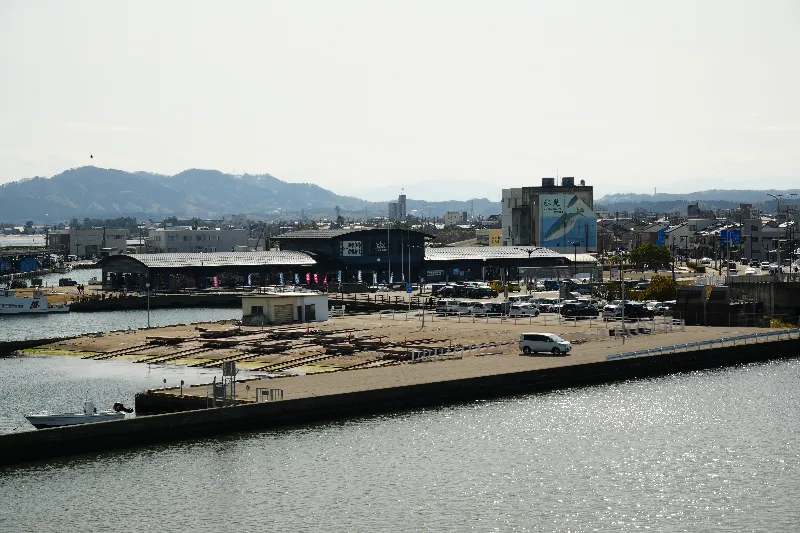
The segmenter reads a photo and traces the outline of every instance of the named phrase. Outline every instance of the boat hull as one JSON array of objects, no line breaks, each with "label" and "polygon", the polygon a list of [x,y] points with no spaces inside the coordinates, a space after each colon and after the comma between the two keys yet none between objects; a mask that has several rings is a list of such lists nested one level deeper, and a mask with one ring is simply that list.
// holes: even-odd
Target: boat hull
[{"label": "boat hull", "polygon": [[23,309],[21,310],[5,309],[0,308],[0,316],[5,315],[30,315],[34,314],[36,315],[54,313],[62,313],[69,312],[70,310],[69,306],[61,306],[59,307],[51,307],[36,309]]},{"label": "boat hull", "polygon": [[120,420],[125,418],[125,413],[109,412],[102,412],[93,414],[82,414],[78,413],[72,414],[38,414],[26,415],[25,417],[35,428],[40,429],[102,422],[116,420]]}]

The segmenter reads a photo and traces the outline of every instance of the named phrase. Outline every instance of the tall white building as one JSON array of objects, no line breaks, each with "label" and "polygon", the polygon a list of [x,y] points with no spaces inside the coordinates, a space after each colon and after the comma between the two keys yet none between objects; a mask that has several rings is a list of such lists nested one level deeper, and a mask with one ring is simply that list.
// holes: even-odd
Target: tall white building
[{"label": "tall white building", "polygon": [[445,226],[451,226],[465,224],[467,223],[467,212],[451,211],[446,211],[444,218],[444,222]]},{"label": "tall white building", "polygon": [[397,202],[390,202],[388,205],[388,214],[389,220],[394,221],[398,221],[405,220],[407,212],[406,199],[406,194],[399,194]]},{"label": "tall white building", "polygon": [[577,186],[572,177],[561,177],[561,183],[557,185],[555,178],[542,178],[542,185],[538,187],[527,187],[507,189],[502,189],[502,231],[501,242],[503,246],[537,246],[552,249],[562,253],[577,251],[583,253],[596,251],[597,217],[593,210],[593,187],[586,185],[582,179]]},{"label": "tall white building", "polygon": [[127,229],[98,228],[78,229],[67,228],[63,230],[51,230],[48,236],[48,245],[50,249],[58,249],[65,255],[71,255],[85,257],[100,257],[102,248],[116,249],[117,253],[126,251],[127,243],[130,233]]}]

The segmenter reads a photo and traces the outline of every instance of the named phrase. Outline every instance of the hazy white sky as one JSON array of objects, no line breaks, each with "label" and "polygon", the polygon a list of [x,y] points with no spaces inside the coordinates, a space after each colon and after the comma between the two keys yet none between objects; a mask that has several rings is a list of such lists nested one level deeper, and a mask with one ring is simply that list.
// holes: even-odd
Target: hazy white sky
[{"label": "hazy white sky", "polygon": [[485,1],[189,2],[49,2],[0,0],[0,183],[34,175],[50,175],[85,164],[171,174],[187,168],[213,168],[228,172],[269,173],[288,181],[312,182],[343,194],[395,184],[406,185],[410,198],[425,198],[425,187],[407,185],[429,179],[488,183],[485,195],[498,196],[500,188],[539,183],[541,176],[571,175],[595,185],[598,195],[614,192],[682,192],[708,188],[790,187],[800,183],[800,1]]}]

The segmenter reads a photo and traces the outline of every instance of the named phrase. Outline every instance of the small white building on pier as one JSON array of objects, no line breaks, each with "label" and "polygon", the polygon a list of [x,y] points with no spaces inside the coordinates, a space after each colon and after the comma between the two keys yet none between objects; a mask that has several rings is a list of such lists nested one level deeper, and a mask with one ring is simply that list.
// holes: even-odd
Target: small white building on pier
[{"label": "small white building on pier", "polygon": [[259,325],[282,324],[310,322],[323,322],[328,320],[328,295],[316,292],[264,292],[242,296],[242,325]]}]

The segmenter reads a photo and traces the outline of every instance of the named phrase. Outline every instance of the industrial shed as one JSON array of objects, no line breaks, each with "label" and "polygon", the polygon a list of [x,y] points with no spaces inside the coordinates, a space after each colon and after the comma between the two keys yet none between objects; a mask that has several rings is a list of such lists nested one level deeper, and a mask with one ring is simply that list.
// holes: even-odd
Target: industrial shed
[{"label": "industrial shed", "polygon": [[328,320],[328,298],[327,294],[312,292],[272,292],[242,296],[243,325],[260,325],[283,324],[297,322],[323,322]]},{"label": "industrial shed", "polygon": [[372,228],[350,228],[346,229],[302,230],[286,233],[273,238],[280,244],[281,250],[290,250],[310,254],[318,263],[327,265],[333,277],[338,281],[340,274],[343,283],[351,283],[362,282],[366,284],[396,282],[408,279],[416,280],[422,268],[425,255],[425,240],[433,237],[425,233],[404,229]]},{"label": "industrial shed", "polygon": [[457,281],[488,279],[501,279],[504,268],[508,273],[508,280],[520,279],[519,270],[525,268],[536,268],[557,269],[567,267],[570,263],[569,259],[564,255],[549,249],[533,246],[518,247],[506,246],[492,246],[488,247],[455,247],[427,248],[425,252],[425,265],[423,276],[426,282]]},{"label": "industrial shed", "polygon": [[147,282],[154,290],[175,290],[181,288],[181,283],[191,280],[196,288],[214,287],[214,278],[218,280],[225,274],[233,274],[254,285],[281,284],[297,277],[305,279],[306,275],[311,276],[319,267],[316,260],[306,253],[288,251],[269,251],[263,252],[176,253],[117,255],[103,258],[100,262],[102,270],[102,283],[104,289],[119,289],[124,287],[130,290],[145,290]]}]

